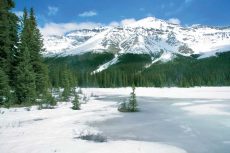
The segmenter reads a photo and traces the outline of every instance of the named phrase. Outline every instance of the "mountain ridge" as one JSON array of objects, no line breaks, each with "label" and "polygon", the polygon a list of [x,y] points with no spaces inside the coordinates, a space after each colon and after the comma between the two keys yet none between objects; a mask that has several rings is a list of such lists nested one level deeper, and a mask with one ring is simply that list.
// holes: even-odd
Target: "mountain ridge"
[{"label": "mountain ridge", "polygon": [[98,53],[105,52],[111,52],[118,55],[127,53],[142,54],[149,54],[153,56],[156,54],[162,53],[162,55],[166,53],[170,54],[180,54],[184,56],[189,56],[192,54],[204,54],[203,57],[212,56],[217,52],[222,52],[230,50],[230,27],[215,27],[200,25],[195,25],[188,27],[184,27],[178,24],[174,24],[154,17],[149,17],[121,26],[108,26],[91,29],[82,29],[69,32],[62,36],[48,36],[44,37],[44,41],[46,52],[44,52],[44,56],[55,56],[53,55],[65,56],[81,54],[88,52],[94,52]]}]

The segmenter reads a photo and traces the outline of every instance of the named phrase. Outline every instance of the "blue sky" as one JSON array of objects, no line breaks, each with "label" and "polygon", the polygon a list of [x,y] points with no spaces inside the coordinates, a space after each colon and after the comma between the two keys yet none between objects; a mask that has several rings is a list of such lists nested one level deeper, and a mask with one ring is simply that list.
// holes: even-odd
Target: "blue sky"
[{"label": "blue sky", "polygon": [[34,7],[37,15],[38,21],[40,26],[43,27],[50,23],[55,24],[62,24],[75,23],[82,24],[86,23],[97,24],[105,24],[107,25],[111,23],[119,22],[126,19],[133,19],[137,20],[149,16],[153,16],[161,19],[168,20],[172,18],[177,22],[179,22],[183,25],[201,24],[215,26],[230,26],[230,0],[15,0],[16,4],[16,8],[13,10],[20,15],[24,7]]}]

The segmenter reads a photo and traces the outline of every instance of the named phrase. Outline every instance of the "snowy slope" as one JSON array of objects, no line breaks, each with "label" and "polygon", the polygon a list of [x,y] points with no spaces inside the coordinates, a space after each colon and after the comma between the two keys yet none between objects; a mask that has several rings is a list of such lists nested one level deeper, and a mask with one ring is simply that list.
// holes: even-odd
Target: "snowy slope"
[{"label": "snowy slope", "polygon": [[99,28],[97,29],[85,29],[73,31],[69,32],[62,36],[54,35],[48,36],[44,36],[44,45],[46,49],[46,50],[44,53],[44,55],[49,56],[60,54],[62,54],[66,52],[68,53],[69,51],[74,49],[94,36],[104,30],[103,28]]},{"label": "snowy slope", "polygon": [[152,17],[148,17],[130,24],[116,27],[104,27],[97,29],[83,30],[79,30],[71,32],[62,36],[48,36],[44,38],[46,51],[43,55],[50,56],[55,54],[70,55],[81,54],[87,52],[100,52],[107,51],[112,52],[116,54],[131,53],[138,54],[148,54],[153,55],[161,53],[165,51],[168,53],[175,53],[185,55],[185,56],[193,54],[205,54],[212,55],[217,52],[228,51],[230,50],[230,28],[228,27],[224,28],[212,27],[198,25],[194,25],[190,27],[185,27]]}]

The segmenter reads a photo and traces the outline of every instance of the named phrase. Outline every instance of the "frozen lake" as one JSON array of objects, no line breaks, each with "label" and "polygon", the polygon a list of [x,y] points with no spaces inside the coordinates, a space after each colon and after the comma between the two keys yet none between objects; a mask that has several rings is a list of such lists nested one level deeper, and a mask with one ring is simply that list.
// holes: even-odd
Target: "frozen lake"
[{"label": "frozen lake", "polygon": [[[122,140],[131,140],[146,141],[161,142],[181,148],[185,150],[189,153],[230,153],[230,101],[225,99],[194,99],[158,98],[138,97],[137,99],[139,103],[140,112],[134,113],[123,113],[123,117],[106,120],[102,122],[91,123],[91,126],[95,126],[101,130],[109,139]],[[118,95],[116,96],[112,96],[101,98],[100,100],[111,102],[112,101],[118,101],[124,97]]]},{"label": "frozen lake", "polygon": [[[12,108],[10,109],[0,108],[0,153],[83,153],[118,153],[122,152],[127,153],[230,153],[230,87],[217,87],[209,88],[203,87],[201,88],[137,88],[136,93],[140,111],[136,113],[122,113],[117,111],[118,103],[129,97],[130,88],[122,88],[106,89],[90,88],[82,89],[83,93],[90,98],[88,103],[82,105],[80,111],[75,111],[71,109],[72,105],[70,102],[60,102],[55,109],[50,109],[38,110],[36,106],[29,108]],[[101,143],[79,139],[79,135],[98,134],[106,136],[108,141]]]}]

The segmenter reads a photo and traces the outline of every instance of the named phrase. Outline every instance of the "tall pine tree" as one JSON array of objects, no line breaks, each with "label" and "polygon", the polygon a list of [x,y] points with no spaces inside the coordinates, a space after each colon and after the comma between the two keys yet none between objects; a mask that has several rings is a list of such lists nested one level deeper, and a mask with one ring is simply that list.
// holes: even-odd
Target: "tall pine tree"
[{"label": "tall pine tree", "polygon": [[16,57],[17,64],[15,72],[16,77],[15,80],[15,90],[17,98],[17,103],[19,104],[26,103],[30,104],[34,102],[36,95],[35,72],[34,74],[33,66],[31,63],[30,47],[32,47],[27,43],[29,43],[32,35],[31,32],[30,24],[28,18],[28,14],[26,9],[24,9],[24,11],[22,23],[22,29],[20,35],[20,39],[19,50]]},{"label": "tall pine tree", "polygon": [[9,100],[10,92],[10,85],[14,84],[12,76],[14,62],[13,58],[17,48],[18,36],[17,34],[18,26],[17,24],[18,20],[17,16],[13,13],[12,14],[11,10],[15,5],[13,1],[11,0],[0,0],[0,91],[0,97],[8,101]]},{"label": "tall pine tree", "polygon": [[49,86],[48,82],[49,82],[48,74],[48,70],[47,66],[43,63],[43,59],[41,54],[43,50],[44,52],[43,41],[42,36],[37,26],[37,23],[35,15],[34,10],[32,7],[30,10],[30,14],[28,19],[31,33],[30,40],[28,43],[29,48],[30,52],[31,60],[34,71],[36,75],[36,90],[38,95],[43,95],[43,96],[47,94],[48,86]]},{"label": "tall pine tree", "polygon": [[21,55],[19,64],[16,70],[16,84],[15,86],[18,103],[18,104],[27,103],[25,104],[30,104],[34,103],[36,97],[35,74],[32,66],[31,64],[29,51],[27,47],[25,47],[24,50],[21,50]]}]

